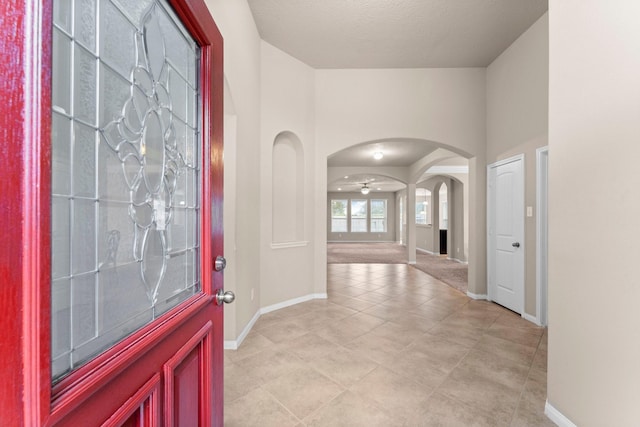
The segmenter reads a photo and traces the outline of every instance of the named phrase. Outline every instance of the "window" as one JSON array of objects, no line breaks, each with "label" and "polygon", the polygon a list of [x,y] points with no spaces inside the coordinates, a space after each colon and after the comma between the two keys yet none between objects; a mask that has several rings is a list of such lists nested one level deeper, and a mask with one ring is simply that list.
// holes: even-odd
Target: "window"
[{"label": "window", "polygon": [[351,232],[367,232],[367,217],[368,211],[367,200],[351,200]]},{"label": "window", "polygon": [[431,224],[431,193],[429,190],[422,188],[416,188],[416,202],[415,206],[416,214],[416,224],[420,225],[426,225]]},{"label": "window", "polygon": [[347,200],[331,200],[331,232],[347,232]]},{"label": "window", "polygon": [[381,200],[371,199],[371,221],[370,232],[386,232],[387,220],[387,200]]}]

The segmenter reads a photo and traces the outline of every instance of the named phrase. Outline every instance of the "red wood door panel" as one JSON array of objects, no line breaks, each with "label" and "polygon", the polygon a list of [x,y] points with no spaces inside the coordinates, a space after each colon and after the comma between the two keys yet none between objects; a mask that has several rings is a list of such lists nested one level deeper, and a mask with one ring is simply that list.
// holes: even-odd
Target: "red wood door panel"
[{"label": "red wood door panel", "polygon": [[[2,232],[0,248],[0,357],[0,425],[51,426],[55,425],[90,426],[223,425],[222,324],[223,307],[216,304],[215,294],[223,285],[223,274],[213,270],[213,258],[223,254],[222,191],[223,56],[221,36],[203,0],[165,0],[200,48],[199,84],[200,88],[200,187],[199,266],[201,290],[77,368],[52,385],[52,312],[51,308],[52,260],[52,195],[52,68],[53,0],[6,0],[0,6],[0,72],[3,76],[0,82],[0,138],[0,168],[3,172],[3,190],[0,194],[0,228]],[[75,0],[76,17],[90,4],[113,5],[122,0],[103,0],[97,3]],[[82,45],[76,55],[85,55]],[[71,40],[74,36],[58,30]],[[67,112],[55,110],[59,117]],[[98,124],[94,131],[102,132]]]}]

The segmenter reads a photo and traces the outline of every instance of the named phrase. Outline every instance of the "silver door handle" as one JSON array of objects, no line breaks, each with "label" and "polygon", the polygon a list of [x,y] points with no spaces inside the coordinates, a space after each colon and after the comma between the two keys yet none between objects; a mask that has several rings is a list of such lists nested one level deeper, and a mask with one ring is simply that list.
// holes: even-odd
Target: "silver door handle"
[{"label": "silver door handle", "polygon": [[518,248],[520,247],[520,243],[518,242],[514,242],[513,244],[512,242],[512,247]]},{"label": "silver door handle", "polygon": [[214,270],[218,272],[224,270],[226,267],[226,260],[222,255],[221,257],[220,255],[216,257],[214,264]]},{"label": "silver door handle", "polygon": [[221,289],[219,289],[216,294],[216,301],[217,305],[221,305],[224,303],[228,304],[233,302],[235,299],[235,294],[231,291],[226,291],[226,292]]}]

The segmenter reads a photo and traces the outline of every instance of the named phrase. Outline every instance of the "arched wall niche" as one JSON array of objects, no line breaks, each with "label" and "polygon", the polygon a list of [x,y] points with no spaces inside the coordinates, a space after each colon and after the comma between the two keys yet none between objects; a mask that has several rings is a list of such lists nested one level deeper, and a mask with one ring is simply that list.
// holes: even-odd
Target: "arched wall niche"
[{"label": "arched wall niche", "polygon": [[275,137],[272,150],[272,243],[281,243],[298,242],[304,240],[304,186],[305,166],[303,145],[297,135],[289,131],[282,131]]}]

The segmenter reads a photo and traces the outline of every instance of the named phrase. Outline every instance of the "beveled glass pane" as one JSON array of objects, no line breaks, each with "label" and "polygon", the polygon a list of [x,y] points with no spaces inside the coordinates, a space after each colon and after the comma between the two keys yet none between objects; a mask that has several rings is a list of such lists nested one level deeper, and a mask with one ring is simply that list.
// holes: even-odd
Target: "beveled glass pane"
[{"label": "beveled glass pane", "polygon": [[72,142],[71,133],[71,120],[68,118],[54,112],[52,118],[52,193],[60,195],[71,195],[71,146]]},{"label": "beveled glass pane", "polygon": [[121,161],[116,152],[109,147],[102,136],[99,144],[98,163],[98,197],[102,200],[126,202],[128,203],[130,199],[129,188],[124,175]]},{"label": "beveled glass pane", "polygon": [[[76,0],[74,38],[55,28],[58,48],[67,59],[54,68],[53,80],[73,89],[74,96],[65,105],[62,93],[57,95],[62,105],[53,105],[52,277],[56,280],[53,284],[52,313],[58,313],[51,326],[57,352],[52,358],[52,373],[55,381],[201,290],[199,263],[200,185],[202,178],[198,164],[200,156],[199,89],[198,81],[199,51],[164,0],[125,2],[121,0],[101,0],[98,14],[95,0]],[[54,0],[54,10],[74,6]],[[100,56],[91,52],[99,45]]]},{"label": "beveled glass pane", "polygon": [[76,41],[80,43],[92,52],[96,53],[96,0],[75,0],[75,27],[74,34]]},{"label": "beveled glass pane", "polygon": [[169,85],[168,89],[171,97],[173,111],[178,118],[186,122],[187,110],[187,85],[184,79],[174,69],[170,68],[169,73]]},{"label": "beveled glass pane", "polygon": [[51,213],[52,219],[52,235],[51,239],[52,251],[52,280],[64,277],[69,276],[70,272],[70,213],[69,198],[53,196]]},{"label": "beveled glass pane", "polygon": [[73,192],[75,196],[80,196],[94,198],[96,197],[96,130],[77,122],[74,125],[74,151],[73,174]]},{"label": "beveled glass pane", "polygon": [[101,1],[100,28],[104,30],[100,32],[100,55],[101,59],[120,74],[128,78],[132,71],[132,67],[135,63],[135,28],[130,24],[122,13],[108,0]]},{"label": "beveled glass pane", "polygon": [[99,108],[99,122],[102,129],[111,121],[121,117],[122,111],[126,102],[129,98],[131,93],[130,84],[123,78],[108,67],[101,63],[100,67]]},{"label": "beveled glass pane", "polygon": [[149,5],[154,2],[151,0],[139,0],[135,1],[127,0],[112,0],[112,3],[125,15],[126,15],[131,22],[141,22],[143,16],[145,12],[149,9]]},{"label": "beveled glass pane", "polygon": [[[51,350],[53,359],[71,351],[71,305],[70,279],[62,279],[52,281],[52,346]],[[68,358],[65,366],[68,368]]]},{"label": "beveled glass pane", "polygon": [[69,115],[72,114],[71,109],[71,82],[68,77],[69,70],[71,69],[71,60],[73,43],[69,38],[56,28],[54,28],[53,37],[53,44],[52,67],[53,71],[52,78],[52,101],[54,111]]},{"label": "beveled glass pane", "polygon": [[79,274],[94,271],[96,267],[95,245],[96,223],[95,219],[97,203],[93,200],[81,199],[74,199],[72,206],[72,222],[73,235],[72,244],[72,274]]},{"label": "beveled glass pane", "polygon": [[96,298],[96,273],[90,273],[77,276],[72,279],[72,298],[73,302],[72,309],[72,316],[73,322],[72,326],[73,334],[73,342],[76,347],[88,341],[96,336],[96,308],[95,304]]},{"label": "beveled glass pane", "polygon": [[82,120],[91,125],[95,125],[96,120],[97,78],[97,65],[96,58],[86,50],[76,44],[75,50],[74,67],[75,71],[74,74],[75,78],[74,85],[74,113],[77,118]]},{"label": "beveled glass pane", "polygon": [[54,24],[58,26],[71,35],[72,31],[71,23],[72,19],[72,0],[58,0],[54,2],[53,14],[53,18]]},{"label": "beveled glass pane", "polygon": [[105,201],[100,200],[99,205],[98,251],[98,263],[99,269],[116,267],[114,266],[135,262],[133,247],[134,247],[135,237],[134,225],[129,217],[129,203]]}]

